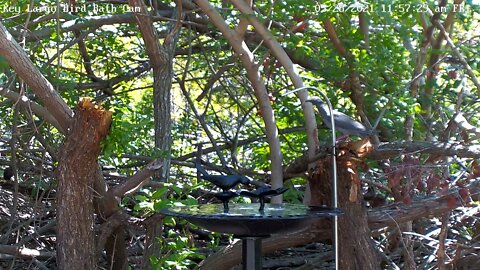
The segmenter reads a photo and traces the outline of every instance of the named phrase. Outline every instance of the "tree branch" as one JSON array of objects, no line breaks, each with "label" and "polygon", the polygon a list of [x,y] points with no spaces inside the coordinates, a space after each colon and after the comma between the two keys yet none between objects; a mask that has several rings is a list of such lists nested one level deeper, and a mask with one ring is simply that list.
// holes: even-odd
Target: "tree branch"
[{"label": "tree branch", "polygon": [[[137,23],[133,13],[128,13],[124,14],[107,15],[99,16],[94,16],[87,20],[78,23],[74,23],[74,18],[69,17],[64,19],[71,19],[62,24],[61,28],[61,32],[82,31],[86,29],[93,28],[93,29],[98,28],[104,25],[110,25],[126,23]],[[52,33],[56,31],[55,27],[46,27],[33,31],[28,31],[26,32],[18,30],[12,30],[11,33],[14,37],[21,37],[25,33],[26,42],[33,42],[50,37]],[[207,27],[205,22],[193,19],[190,21],[182,21],[182,25],[190,25],[198,30],[202,30],[205,32]],[[163,16],[170,16],[171,11],[167,12],[163,12],[162,16],[152,16],[152,20],[156,22],[159,21],[170,21],[171,19]],[[49,16],[45,19],[56,19],[56,16]],[[36,24],[29,24],[30,27]]]},{"label": "tree branch", "polygon": [[[279,139],[277,135],[278,133],[272,107],[270,103],[266,88],[258,70],[258,66],[254,63],[254,57],[245,43],[235,31],[231,29],[210,3],[206,0],[196,0],[196,2],[199,6],[209,17],[212,22],[222,33],[232,46],[235,52],[237,53],[247,72],[247,76],[251,83],[255,93],[265,125],[267,139],[270,149],[270,154],[272,177],[272,188],[278,188],[283,185],[282,154]],[[280,195],[275,200],[281,200]]]},{"label": "tree branch", "polygon": [[63,129],[60,125],[55,117],[43,107],[37,103],[30,100],[26,96],[22,96],[14,91],[11,91],[6,88],[0,87],[0,94],[15,103],[17,103],[22,106],[28,110],[31,110],[34,114],[53,125],[56,128],[61,131],[63,131]]},{"label": "tree branch", "polygon": [[[369,159],[378,160],[382,160],[400,156],[400,155],[413,154],[426,154],[438,156],[456,156],[466,158],[480,158],[480,145],[464,145],[459,143],[416,141],[418,142],[392,142],[380,143],[368,157]],[[285,174],[297,174],[307,172],[307,164],[328,156],[328,147],[323,146],[323,150],[322,150],[312,158],[310,158],[305,154],[297,158],[286,167]]]},{"label": "tree branch", "polygon": [[452,50],[455,56],[457,56],[464,67],[466,69],[467,73],[479,92],[480,92],[480,83],[476,76],[471,67],[458,49],[453,42],[443,26],[438,20],[434,20],[433,23],[441,32],[447,42],[447,43]]},{"label": "tree branch", "polygon": [[130,194],[134,192],[143,186],[155,172],[163,166],[162,160],[154,160],[147,165],[141,170],[136,172],[133,176],[129,177],[126,182],[117,185],[107,191],[107,196],[122,197],[126,195]]},{"label": "tree branch", "polygon": [[36,257],[42,258],[55,258],[56,256],[55,252],[41,251],[34,249],[32,249],[10,245],[0,245],[0,254],[8,254],[13,256],[18,257],[29,259]]},{"label": "tree branch", "polygon": [[[373,208],[368,213],[368,220],[369,226],[372,231],[379,230],[388,227],[395,227],[402,223],[433,215],[437,216],[450,212],[454,208],[459,207],[464,205],[457,188],[442,196],[434,196],[421,200],[416,201],[409,205],[399,204],[393,204],[380,208]],[[275,235],[262,241],[262,254],[269,254],[275,251],[295,246],[304,245],[313,242],[331,238],[331,229],[323,227],[312,226],[312,227],[303,231],[292,233]],[[199,265],[200,269],[228,269],[241,262],[241,242],[238,241],[209,256]],[[480,191],[480,182],[478,180],[470,185],[470,194],[478,194]],[[457,198],[454,205],[449,205],[448,201],[450,196]]]},{"label": "tree branch", "polygon": [[[232,0],[231,2],[245,15],[250,23],[255,27],[255,31],[262,37],[266,45],[284,68],[291,80],[295,88],[300,88],[304,86],[303,81],[299,75],[297,69],[288,55],[268,29],[258,20],[251,7],[246,4],[244,0]],[[305,101],[308,97],[307,91],[299,91],[298,95],[301,102],[306,124],[306,128],[308,143],[308,150],[311,157],[315,154],[315,150],[318,144],[317,127],[315,116],[311,103],[306,103]]]},{"label": "tree branch", "polygon": [[146,7],[143,1],[135,0],[129,0],[129,5],[136,8],[140,8],[141,11],[138,13],[134,13],[137,22],[143,38],[147,53],[151,62],[152,68],[158,68],[163,62],[164,57],[162,57],[163,51],[159,49],[161,45],[159,39],[155,30],[153,27],[153,22],[146,9]]},{"label": "tree branch", "polygon": [[73,113],[72,111],[65,102],[55,90],[51,83],[46,79],[34,65],[26,53],[8,32],[0,21],[0,54],[6,58],[9,64],[17,73],[30,87],[41,100],[44,104],[45,108],[49,111],[56,120],[61,128],[60,130],[62,133],[66,132],[72,119]]}]

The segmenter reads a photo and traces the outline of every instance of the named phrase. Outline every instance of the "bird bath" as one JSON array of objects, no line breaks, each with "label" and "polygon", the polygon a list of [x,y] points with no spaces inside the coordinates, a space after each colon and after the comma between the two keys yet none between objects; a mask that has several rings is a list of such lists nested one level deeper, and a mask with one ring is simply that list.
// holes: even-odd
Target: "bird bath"
[{"label": "bird bath", "polygon": [[[211,231],[216,232],[232,234],[236,237],[242,239],[242,254],[243,270],[262,270],[261,259],[261,240],[274,234],[298,231],[305,228],[319,218],[332,217],[334,221],[334,251],[336,264],[338,263],[337,232],[337,216],[343,213],[337,207],[336,184],[335,135],[333,131],[333,169],[334,173],[333,198],[333,208],[321,207],[310,207],[300,204],[273,204],[265,203],[265,198],[277,196],[287,191],[287,187],[274,189],[267,187],[260,187],[253,191],[244,190],[230,191],[238,185],[249,185],[251,181],[247,177],[240,175],[213,175],[207,172],[198,161],[193,162],[201,178],[210,182],[223,191],[215,194],[222,204],[208,204],[193,206],[180,206],[159,210],[162,214],[175,217],[183,218],[192,223]],[[242,196],[259,199],[260,203],[245,204],[240,203],[229,205],[229,200],[238,196]],[[335,130],[333,116],[331,126]],[[331,103],[327,102],[331,112]]]},{"label": "bird bath", "polygon": [[192,206],[183,206],[170,208],[159,211],[165,215],[183,218],[192,223],[211,231],[232,234],[236,237],[242,239],[242,247],[243,269],[254,270],[261,269],[261,239],[266,238],[273,234],[292,232],[298,231],[305,228],[318,218],[327,217],[334,217],[342,213],[340,209],[335,209],[323,207],[310,207],[299,204],[271,204],[267,203],[262,211],[259,211],[259,204],[255,203],[249,204],[237,203],[230,206],[228,213],[225,213],[222,204],[208,204]]}]

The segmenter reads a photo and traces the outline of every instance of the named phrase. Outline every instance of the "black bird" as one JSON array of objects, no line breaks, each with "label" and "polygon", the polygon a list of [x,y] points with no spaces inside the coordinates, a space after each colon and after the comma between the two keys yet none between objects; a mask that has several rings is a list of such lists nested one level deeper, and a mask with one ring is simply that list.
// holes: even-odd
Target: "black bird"
[{"label": "black bird", "polygon": [[250,184],[250,179],[245,176],[239,175],[212,175],[207,172],[201,165],[199,162],[194,162],[197,170],[201,174],[201,178],[208,181],[212,183],[216,186],[220,188],[225,192],[227,192],[232,188],[236,186],[241,183],[246,185]]},{"label": "black bird", "polygon": [[268,187],[260,187],[254,191],[252,191],[244,190],[240,191],[240,195],[245,196],[252,198],[258,198],[260,203],[260,206],[259,211],[263,211],[264,210],[265,202],[265,198],[271,196],[276,196],[282,194],[288,190],[288,188],[282,187],[283,188],[272,189]]},{"label": "black bird", "polygon": [[229,209],[228,202],[229,204],[229,200],[240,195],[239,192],[235,192],[229,191],[227,192],[220,192],[214,195],[216,198],[222,201],[224,209],[224,213],[228,213]]},{"label": "black bird", "polygon": [[[375,134],[375,130],[370,130],[361,123],[351,118],[347,115],[343,113],[333,110],[333,116],[335,125],[335,129],[340,132],[344,135],[355,135],[361,137],[369,136],[370,135]],[[327,104],[322,101],[319,97],[310,97],[305,101],[311,103],[316,106],[323,121],[327,127],[331,129],[331,122],[329,109]]]}]

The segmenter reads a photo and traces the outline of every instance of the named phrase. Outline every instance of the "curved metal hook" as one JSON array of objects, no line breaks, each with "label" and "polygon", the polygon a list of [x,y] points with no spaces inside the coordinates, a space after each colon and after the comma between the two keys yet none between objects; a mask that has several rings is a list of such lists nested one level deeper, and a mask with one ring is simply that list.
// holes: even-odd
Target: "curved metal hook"
[{"label": "curved metal hook", "polygon": [[[316,87],[308,86],[304,86],[287,92],[280,96],[284,96],[303,90],[313,90],[322,96],[326,102],[330,113],[330,117],[332,134],[332,172],[333,176],[332,191],[332,200],[333,208],[338,208],[337,185],[337,174],[336,151],[336,143],[335,126],[334,119],[333,108],[330,101],[328,97]],[[335,269],[338,269],[339,263],[338,237],[338,217],[335,215],[333,224],[334,236],[333,242],[334,244]]]},{"label": "curved metal hook", "polygon": [[330,114],[330,118],[332,130],[332,147],[335,147],[336,145],[335,125],[334,121],[333,108],[329,99],[326,95],[317,88],[316,87],[308,86],[302,86],[304,87],[297,88],[281,95],[283,96],[303,90],[309,90],[307,89],[313,90],[322,96],[325,100],[328,106],[328,107]]}]

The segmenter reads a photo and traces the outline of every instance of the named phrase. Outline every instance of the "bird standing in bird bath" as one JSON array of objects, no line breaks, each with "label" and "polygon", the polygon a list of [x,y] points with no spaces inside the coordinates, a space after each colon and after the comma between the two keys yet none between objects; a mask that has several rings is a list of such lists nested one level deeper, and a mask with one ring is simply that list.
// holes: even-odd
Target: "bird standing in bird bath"
[{"label": "bird standing in bird bath", "polygon": [[[323,217],[335,217],[343,213],[340,209],[311,207],[301,204],[291,204],[287,203],[273,204],[264,203],[266,198],[276,196],[285,193],[288,188],[280,188],[274,189],[266,186],[260,187],[253,191],[245,190],[232,191],[238,184],[251,184],[250,178],[239,175],[213,175],[208,173],[198,160],[193,162],[201,178],[210,182],[223,190],[215,195],[223,204],[223,212],[219,204],[206,204],[194,206],[179,206],[163,209],[159,212],[165,215],[183,218],[210,231],[228,233],[242,239],[242,259],[243,269],[250,270],[262,270],[261,249],[262,239],[274,234],[297,231],[307,227],[317,219]],[[245,196],[259,199],[261,208],[257,209],[252,203],[237,203],[232,205],[231,213],[228,212],[228,201],[235,196]]]},{"label": "bird standing in bird bath", "polygon": [[239,184],[249,185],[251,181],[248,177],[241,175],[215,175],[209,174],[201,165],[199,161],[195,161],[195,166],[197,170],[200,174],[200,178],[210,182],[221,189],[222,189],[222,192],[216,193],[215,196],[218,199],[222,201],[224,208],[224,213],[228,213],[229,209],[228,204],[229,200],[240,195],[239,193],[234,191],[229,191],[235,187]]},{"label": "bird standing in bird bath", "polygon": [[[342,133],[342,137],[336,140],[340,140],[345,138],[351,135],[362,137],[371,136],[369,135],[375,134],[375,131],[366,127],[361,123],[351,118],[347,115],[338,111],[333,110],[333,116],[336,130]],[[304,101],[309,102],[316,106],[323,121],[327,127],[331,129],[332,127],[330,119],[331,119],[330,113],[327,104],[322,101],[319,97],[313,96]]]},{"label": "bird standing in bird bath", "polygon": [[246,196],[252,198],[258,198],[259,200],[260,205],[259,212],[263,212],[265,207],[265,198],[267,197],[271,197],[280,195],[284,193],[288,190],[288,188],[282,187],[283,188],[274,189],[267,187],[261,187],[253,191],[244,190],[240,191],[240,195]]},{"label": "bird standing in bird bath", "polygon": [[195,165],[198,172],[200,172],[200,176],[201,178],[210,182],[221,189],[225,192],[227,192],[239,184],[246,184],[246,185],[250,184],[250,180],[248,177],[241,175],[214,175],[210,174],[203,168],[199,162],[195,162]]}]

